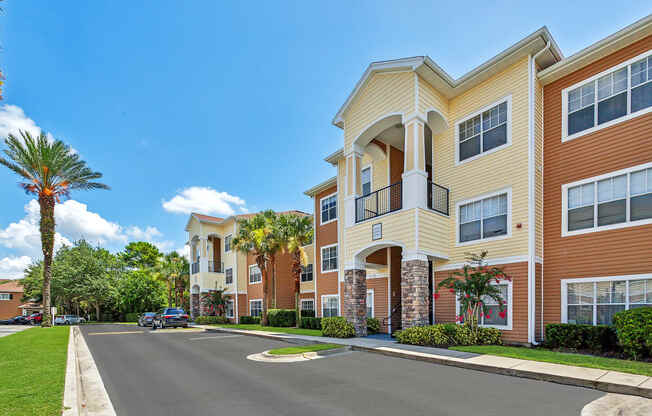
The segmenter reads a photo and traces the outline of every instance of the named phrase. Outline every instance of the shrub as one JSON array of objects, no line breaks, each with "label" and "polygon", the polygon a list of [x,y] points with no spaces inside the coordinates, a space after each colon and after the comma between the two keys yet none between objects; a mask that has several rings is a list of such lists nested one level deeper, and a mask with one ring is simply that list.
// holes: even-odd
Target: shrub
[{"label": "shrub", "polygon": [[645,357],[652,356],[652,308],[641,307],[632,309],[615,314],[613,320],[619,342],[627,356],[636,360],[640,360]]},{"label": "shrub", "polygon": [[140,314],[138,313],[127,313],[125,316],[125,321],[128,322],[137,322],[139,318]]},{"label": "shrub", "polygon": [[296,324],[296,311],[293,309],[270,309],[267,314],[268,322],[269,326],[276,327],[294,327]]},{"label": "shrub", "polygon": [[306,329],[314,329],[321,330],[321,318],[313,317],[302,317],[300,323],[300,327]]},{"label": "shrub", "polygon": [[478,335],[475,343],[481,345],[502,345],[502,335],[501,331],[495,328],[479,327],[478,331]]},{"label": "shrub", "polygon": [[617,351],[618,349],[616,332],[613,327],[604,325],[592,326],[593,325],[570,324],[548,324],[546,327],[546,340],[545,345],[550,348],[588,349],[594,352],[600,352]]},{"label": "shrub", "polygon": [[409,328],[398,332],[396,336],[399,343],[425,346],[446,347],[455,344],[455,335],[456,329],[454,324],[437,324],[435,325]]},{"label": "shrub", "polygon": [[240,318],[240,323],[243,324],[260,324],[261,318],[257,316],[243,316],[241,317]]},{"label": "shrub", "polygon": [[228,318],[221,316],[199,316],[195,318],[195,323],[200,324],[224,324],[229,323],[229,322]]},{"label": "shrub", "polygon": [[321,319],[322,333],[323,336],[341,338],[349,338],[355,336],[355,329],[353,324],[349,323],[345,318],[341,317],[331,317]]},{"label": "shrub", "polygon": [[313,310],[308,309],[304,310],[303,309],[299,312],[301,313],[301,317],[315,317],[315,311]]},{"label": "shrub", "polygon": [[374,318],[367,318],[367,332],[370,334],[375,334],[379,332],[380,328],[380,323],[378,319]]},{"label": "shrub", "polygon": [[[456,330],[454,338],[455,345],[472,345],[476,344],[477,337],[474,332],[472,327],[466,323],[462,325],[456,325]],[[477,333],[479,333],[481,327],[477,327]]]}]

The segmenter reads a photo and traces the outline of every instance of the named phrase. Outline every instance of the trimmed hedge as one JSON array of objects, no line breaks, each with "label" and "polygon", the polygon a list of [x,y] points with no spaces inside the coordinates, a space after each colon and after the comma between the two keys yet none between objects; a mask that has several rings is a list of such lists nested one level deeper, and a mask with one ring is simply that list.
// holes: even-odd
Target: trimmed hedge
[{"label": "trimmed hedge", "polygon": [[302,317],[300,323],[300,328],[309,329],[315,329],[320,330],[322,329],[321,324],[321,318],[315,317]]},{"label": "trimmed hedge", "polygon": [[313,310],[307,310],[309,309],[303,310],[303,309],[299,312],[301,313],[301,317],[315,317],[315,311]]},{"label": "trimmed hedge", "polygon": [[125,318],[125,322],[136,322],[139,320],[140,314],[138,313],[126,313]]},{"label": "trimmed hedge", "polygon": [[322,330],[322,336],[330,337],[343,338],[349,338],[355,336],[355,330],[354,325],[350,323],[343,317],[330,317],[328,318],[322,318],[321,322]]},{"label": "trimmed hedge", "polygon": [[199,316],[195,318],[195,323],[200,324],[224,324],[229,323],[229,319],[225,317],[221,316]]},{"label": "trimmed hedge", "polygon": [[652,308],[640,307],[624,311],[619,312],[614,315],[613,320],[618,340],[623,349],[624,353],[629,357],[635,360],[640,360],[646,357],[652,356]]},{"label": "trimmed hedge", "polygon": [[261,318],[256,316],[241,316],[239,322],[242,324],[260,324],[261,320]]},{"label": "trimmed hedge", "polygon": [[566,348],[578,350],[589,350],[593,352],[607,352],[619,350],[618,342],[618,338],[614,327],[603,325],[598,326],[577,324],[546,324],[546,337],[545,346],[549,348]]},{"label": "trimmed hedge", "polygon": [[274,327],[292,327],[296,326],[296,310],[292,309],[269,309],[267,313],[268,322],[269,326]]},{"label": "trimmed hedge", "polygon": [[399,343],[417,345],[437,347],[447,347],[457,345],[498,345],[502,344],[501,333],[498,329],[482,327],[478,328],[477,338],[472,332],[470,326],[466,325],[458,325],[450,323],[410,328],[397,332],[396,337]]},{"label": "trimmed hedge", "polygon": [[378,319],[374,318],[367,318],[367,330],[368,334],[376,334],[379,332],[380,328],[380,323]]}]

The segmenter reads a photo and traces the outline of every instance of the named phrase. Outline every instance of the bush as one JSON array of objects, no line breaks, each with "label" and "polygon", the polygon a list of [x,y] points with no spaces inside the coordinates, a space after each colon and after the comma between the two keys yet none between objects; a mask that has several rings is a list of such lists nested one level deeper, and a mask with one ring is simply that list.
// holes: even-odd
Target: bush
[{"label": "bush", "polygon": [[476,340],[476,344],[483,345],[502,345],[502,335],[501,331],[495,328],[479,327],[478,330],[478,335]]},{"label": "bush", "polygon": [[313,317],[302,317],[300,323],[300,327],[306,329],[314,329],[321,330],[321,318]]},{"label": "bush", "polygon": [[397,339],[399,343],[417,345],[437,347],[447,347],[457,345],[474,345],[478,344],[487,345],[498,345],[502,344],[501,333],[498,329],[479,327],[477,337],[473,336],[473,331],[469,325],[459,325],[449,323],[445,324],[437,324],[429,326],[414,327],[397,332]]},{"label": "bush", "polygon": [[261,318],[256,316],[241,316],[239,322],[242,324],[260,324],[261,320]]},{"label": "bush", "polygon": [[367,332],[370,334],[375,334],[379,332],[380,330],[380,323],[378,319],[374,318],[367,318]]},{"label": "bush", "polygon": [[566,348],[578,350],[586,349],[595,352],[604,352],[615,351],[619,350],[616,332],[613,327],[604,325],[592,326],[593,325],[570,324],[548,324],[546,327],[546,339],[545,346],[551,348]]},{"label": "bush", "polygon": [[125,316],[125,322],[137,322],[139,318],[140,314],[138,313],[127,313]]},{"label": "bush", "polygon": [[315,317],[315,311],[313,310],[308,310],[310,309],[303,310],[303,309],[299,312],[301,313],[301,317]]},{"label": "bush", "polygon": [[349,323],[345,318],[341,317],[332,317],[328,318],[322,318],[321,323],[323,336],[341,338],[349,338],[355,336],[355,329],[353,324]]},{"label": "bush", "polygon": [[619,342],[627,356],[636,360],[640,360],[645,357],[652,356],[652,308],[641,307],[632,309],[615,314],[613,320]]},{"label": "bush", "polygon": [[269,309],[267,315],[269,326],[276,327],[294,327],[296,324],[296,311],[293,309]]},{"label": "bush", "polygon": [[195,323],[200,324],[224,324],[229,323],[229,319],[225,317],[221,316],[199,316],[195,318]]}]

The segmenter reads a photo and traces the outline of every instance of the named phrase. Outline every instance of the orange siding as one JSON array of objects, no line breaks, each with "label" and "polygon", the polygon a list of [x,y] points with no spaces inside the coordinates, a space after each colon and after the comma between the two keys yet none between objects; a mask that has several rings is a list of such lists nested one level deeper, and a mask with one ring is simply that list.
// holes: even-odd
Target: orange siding
[{"label": "orange siding", "polygon": [[[337,286],[338,272],[321,273],[321,247],[337,243],[338,241],[338,221],[334,221],[321,226],[321,212],[320,199],[336,192],[338,187],[334,186],[318,194],[314,196],[315,208],[315,254],[314,252],[315,262],[313,268],[313,274],[316,281],[317,294],[315,308],[316,312],[316,316],[321,316],[321,296],[327,294],[337,294],[338,290]],[[340,207],[338,207],[338,216],[341,211]],[[342,254],[338,252],[338,258]]]},{"label": "orange siding", "polygon": [[367,279],[367,289],[373,289],[374,293],[374,317],[380,321],[381,325],[381,332],[387,332],[387,326],[382,324],[387,316],[387,295],[388,283],[387,278],[374,278],[372,279]]}]

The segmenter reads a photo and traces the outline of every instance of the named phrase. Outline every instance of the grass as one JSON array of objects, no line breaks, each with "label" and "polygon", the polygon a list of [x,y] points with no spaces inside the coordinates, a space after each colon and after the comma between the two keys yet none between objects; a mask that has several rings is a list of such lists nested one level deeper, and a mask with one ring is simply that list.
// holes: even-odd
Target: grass
[{"label": "grass", "polygon": [[257,330],[271,332],[284,333],[297,335],[318,336],[322,336],[321,331],[322,330],[295,328],[275,327],[263,326],[259,324],[211,324],[211,326],[214,326],[226,328],[248,330]]},{"label": "grass", "polygon": [[4,415],[25,416],[49,416],[60,415],[62,411],[68,341],[70,328],[66,327],[33,328],[0,338],[0,406],[0,414]]},{"label": "grass", "polygon": [[453,350],[467,352],[500,356],[528,360],[600,369],[648,376],[652,376],[652,364],[645,362],[625,360],[587,355],[583,354],[563,353],[540,348],[517,347],[484,345],[485,346],[463,346],[449,347]]},{"label": "grass", "polygon": [[314,344],[312,345],[290,347],[274,349],[268,351],[269,354],[276,355],[299,354],[308,352],[312,352],[328,350],[339,348],[342,346],[338,344]]}]

